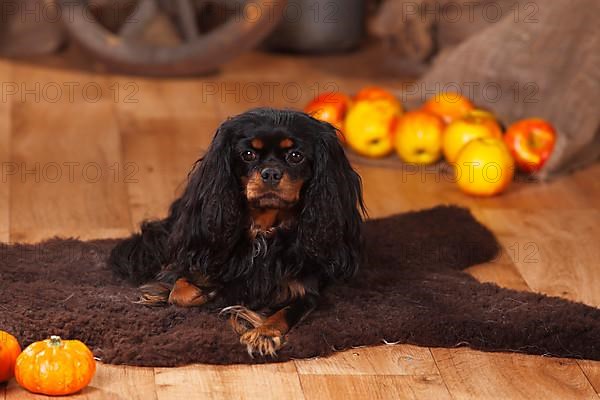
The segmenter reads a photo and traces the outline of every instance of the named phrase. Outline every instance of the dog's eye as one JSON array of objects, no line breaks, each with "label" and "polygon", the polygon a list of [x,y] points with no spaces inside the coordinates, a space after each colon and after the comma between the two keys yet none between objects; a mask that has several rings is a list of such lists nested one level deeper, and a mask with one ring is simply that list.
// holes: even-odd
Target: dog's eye
[{"label": "dog's eye", "polygon": [[256,160],[257,156],[255,152],[248,150],[241,153],[241,158],[246,162],[252,162],[252,161]]},{"label": "dog's eye", "polygon": [[304,155],[301,153],[297,151],[293,151],[289,153],[288,152],[287,159],[288,163],[293,164],[297,164],[301,163],[304,159]]}]

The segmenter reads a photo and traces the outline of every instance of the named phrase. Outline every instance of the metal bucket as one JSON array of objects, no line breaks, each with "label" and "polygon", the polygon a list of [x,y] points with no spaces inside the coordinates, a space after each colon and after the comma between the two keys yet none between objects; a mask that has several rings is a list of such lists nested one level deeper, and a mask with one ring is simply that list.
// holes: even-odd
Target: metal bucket
[{"label": "metal bucket", "polygon": [[274,50],[313,53],[333,52],[349,50],[357,46],[363,37],[365,30],[365,0],[289,0],[284,9],[284,15],[281,23],[266,41],[267,47]]}]

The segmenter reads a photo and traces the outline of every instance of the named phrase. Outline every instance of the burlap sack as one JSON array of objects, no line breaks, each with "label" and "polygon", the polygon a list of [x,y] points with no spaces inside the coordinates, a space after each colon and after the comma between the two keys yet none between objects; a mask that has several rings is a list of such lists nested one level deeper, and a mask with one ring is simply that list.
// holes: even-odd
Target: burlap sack
[{"label": "burlap sack", "polygon": [[416,106],[438,91],[460,91],[481,106],[493,110],[506,125],[522,118],[536,116],[552,121],[559,134],[557,145],[550,159],[539,175],[542,180],[563,173],[597,160],[600,156],[600,106],[596,97],[600,89],[600,0],[586,0],[518,1],[512,0],[455,2],[444,0],[388,0],[382,6],[370,29],[389,44],[390,51],[400,57],[419,62],[431,62],[430,67],[417,83],[407,86],[404,94],[409,105]]}]

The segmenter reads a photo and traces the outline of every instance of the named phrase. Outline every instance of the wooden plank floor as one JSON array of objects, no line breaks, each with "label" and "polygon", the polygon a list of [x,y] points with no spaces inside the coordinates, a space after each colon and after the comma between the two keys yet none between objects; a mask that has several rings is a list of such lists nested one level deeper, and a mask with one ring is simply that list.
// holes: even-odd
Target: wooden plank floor
[{"label": "wooden plank floor", "polygon": [[[142,219],[162,216],[184,181],[187,171],[209,142],[218,123],[229,115],[262,105],[299,107],[317,92],[334,88],[351,92],[368,83],[400,88],[403,81],[391,74],[368,52],[353,55],[300,59],[282,55],[248,54],[225,68],[220,74],[199,79],[156,79],[99,74],[91,64],[80,68],[65,68],[65,62],[54,56],[40,64],[0,61],[2,81],[16,84],[17,92],[0,101],[0,156],[2,163],[2,182],[0,186],[0,241],[32,241],[58,235],[86,238],[122,236],[133,230]],[[462,399],[600,398],[600,363],[514,354],[486,353],[465,349],[433,349],[404,345],[389,345],[343,352],[326,359],[296,361],[278,365],[222,367],[199,365],[177,368],[141,368],[101,365],[91,385],[73,399],[189,399],[200,398],[397,399],[401,398]],[[600,306],[600,189],[600,164],[548,184],[516,183],[505,195],[490,199],[474,199],[462,195],[452,183],[431,174],[355,164],[364,181],[366,203],[373,218],[450,202],[468,207],[496,233],[505,251],[496,261],[469,269],[479,279],[522,290],[532,290]],[[44,398],[23,392],[14,382],[0,389],[0,400]]]}]

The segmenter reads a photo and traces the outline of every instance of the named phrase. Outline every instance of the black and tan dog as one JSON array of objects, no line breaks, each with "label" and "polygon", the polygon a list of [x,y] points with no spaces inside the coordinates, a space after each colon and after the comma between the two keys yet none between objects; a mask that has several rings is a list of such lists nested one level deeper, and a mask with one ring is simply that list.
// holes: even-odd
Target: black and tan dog
[{"label": "black and tan dog", "polygon": [[320,294],[324,287],[338,280],[352,277],[360,263],[361,223],[364,210],[360,177],[350,166],[332,126],[299,112],[269,109],[256,109],[229,119],[220,126],[207,153],[191,170],[184,193],[172,205],[166,219],[143,223],[141,231],[117,245],[112,252],[110,261],[114,270],[141,286],[141,302],[147,304],[172,304],[183,307],[217,305],[230,314],[233,325],[250,354],[274,355],[283,344],[285,334],[317,306]]}]

